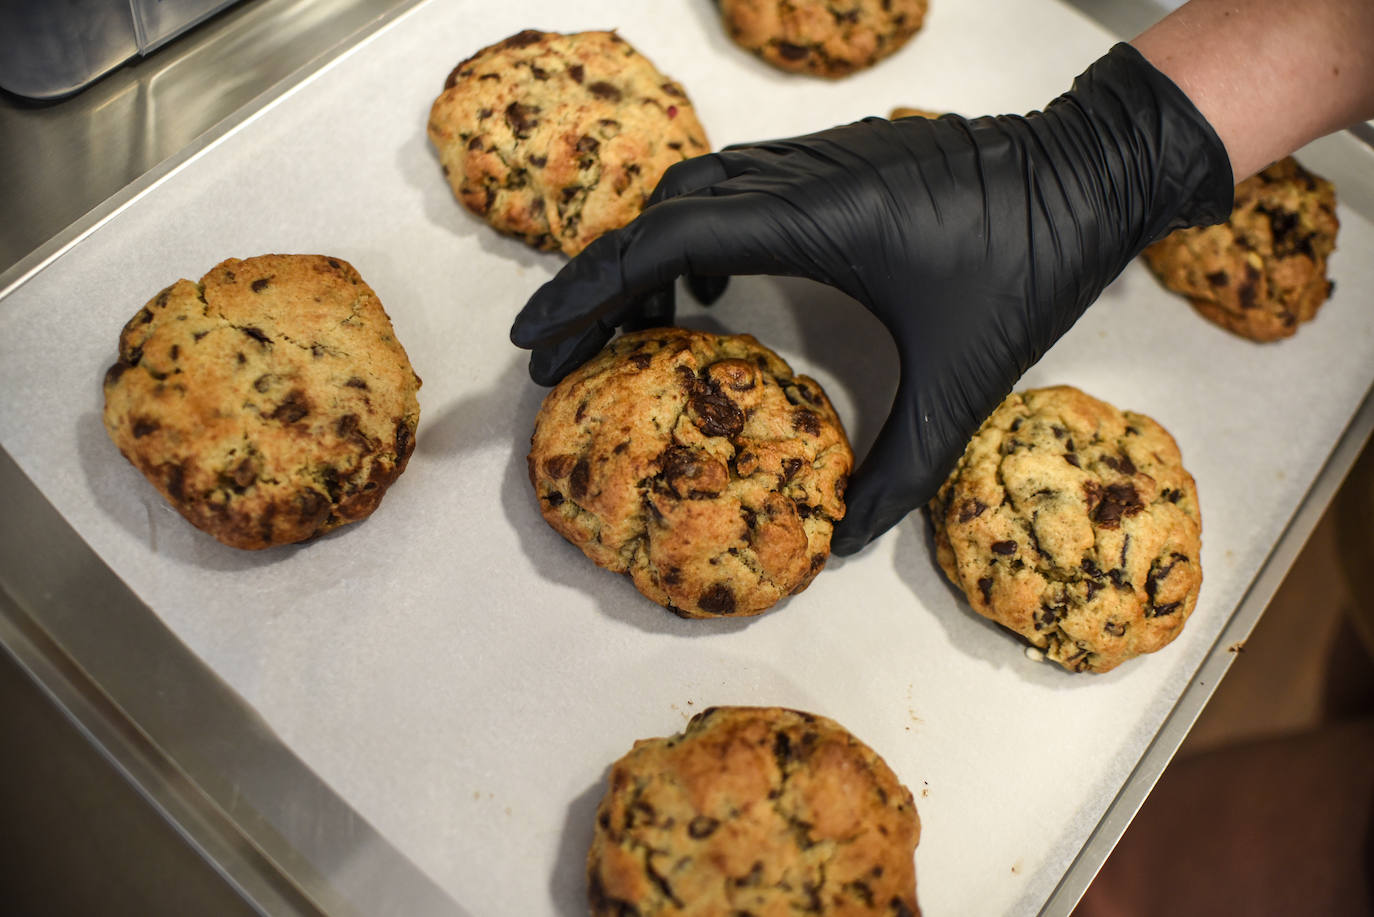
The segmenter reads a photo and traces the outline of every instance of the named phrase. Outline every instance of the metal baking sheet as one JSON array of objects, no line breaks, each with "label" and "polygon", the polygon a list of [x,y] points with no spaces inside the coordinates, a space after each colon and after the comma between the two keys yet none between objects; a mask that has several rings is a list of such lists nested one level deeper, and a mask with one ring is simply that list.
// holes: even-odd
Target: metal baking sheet
[{"label": "metal baking sheet", "polygon": [[[880,752],[915,793],[925,829],[917,856],[920,902],[927,913],[1036,913],[1050,896],[1210,650],[1369,388],[1374,351],[1370,222],[1343,206],[1336,296],[1295,339],[1270,347],[1248,344],[1206,324],[1133,265],[1024,383],[1068,383],[1161,420],[1178,438],[1202,496],[1206,583],[1185,635],[1161,653],[1099,677],[1072,676],[1027,658],[1015,640],[972,614],[935,569],[924,522],[914,515],[858,557],[834,561],[806,592],[751,622],[682,622],[643,599],[622,579],[594,568],[541,521],[524,475],[524,451],[540,397],[505,335],[513,312],[563,261],[496,235],[454,203],[423,133],[426,112],[450,68],[477,48],[528,26],[562,31],[614,27],[690,92],[714,145],[798,133],[906,104],[965,112],[1022,111],[1044,104],[1112,42],[1108,33],[1058,2],[935,4],[926,28],[903,52],[873,70],[833,84],[776,73],[733,47],[722,35],[708,1],[623,7],[615,3],[421,4],[240,124],[4,293],[0,305],[0,443],[72,527],[214,674],[233,688],[292,752],[467,913],[581,913],[583,859],[605,768],[640,736],[669,734],[710,703],[784,704],[834,716]],[[112,448],[100,425],[100,381],[122,324],[152,293],[177,277],[197,277],[220,259],[272,251],[330,252],[352,261],[380,294],[425,384],[416,457],[374,518],[309,545],[256,554],[238,553],[189,528]],[[895,381],[895,356],[880,327],[853,302],[807,282],[742,278],[713,311],[685,307],[684,324],[756,334],[827,386],[860,453],[875,436]],[[1333,141],[1304,154],[1314,167],[1341,170],[1346,152]]]}]

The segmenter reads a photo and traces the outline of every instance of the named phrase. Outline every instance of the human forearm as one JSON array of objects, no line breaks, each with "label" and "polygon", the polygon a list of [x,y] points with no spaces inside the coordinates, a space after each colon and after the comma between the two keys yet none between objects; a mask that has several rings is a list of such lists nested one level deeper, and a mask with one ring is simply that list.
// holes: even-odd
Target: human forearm
[{"label": "human forearm", "polygon": [[1230,158],[1237,182],[1317,137],[1374,115],[1374,10],[1371,0],[1193,0],[1130,42],[1184,91],[1221,137]]}]

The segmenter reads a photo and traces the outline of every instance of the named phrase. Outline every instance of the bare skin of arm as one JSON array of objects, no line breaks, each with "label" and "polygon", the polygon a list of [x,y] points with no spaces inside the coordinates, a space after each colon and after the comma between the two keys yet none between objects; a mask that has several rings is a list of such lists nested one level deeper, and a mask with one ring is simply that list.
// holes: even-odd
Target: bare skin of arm
[{"label": "bare skin of arm", "polygon": [[1188,96],[1216,130],[1227,150],[1237,182],[1316,138],[1374,116],[1374,2],[1366,0],[1192,0],[1130,42],[1157,68],[1172,79]]}]

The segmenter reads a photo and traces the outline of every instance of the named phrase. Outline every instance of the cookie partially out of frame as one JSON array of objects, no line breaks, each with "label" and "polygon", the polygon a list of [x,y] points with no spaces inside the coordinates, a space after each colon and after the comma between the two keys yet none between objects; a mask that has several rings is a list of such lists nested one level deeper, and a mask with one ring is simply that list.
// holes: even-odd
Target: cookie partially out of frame
[{"label": "cookie partially out of frame", "polygon": [[593,917],[678,915],[873,915],[911,917],[917,915],[914,855],[921,827],[911,793],[877,754],[829,718],[782,708],[715,707],[696,715],[678,736],[641,740],[611,768],[608,791],[599,805],[588,865],[590,911]]},{"label": "cookie partially out of frame", "polygon": [[156,295],[125,326],[119,339],[119,359],[104,376],[105,426],[117,447],[188,521],[234,548],[255,549],[302,541],[370,515],[406,465],[413,449],[419,410],[416,394],[420,383],[380,301],[351,265],[341,259],[317,255],[267,255],[219,263],[197,282],[181,279]]},{"label": "cookie partially out of frame", "polygon": [[1333,286],[1327,277],[1327,260],[1334,248],[1338,227],[1333,186],[1288,157],[1236,185],[1233,213],[1225,224],[1177,230],[1144,251],[1145,261],[1168,288],[1185,295],[1204,317],[1235,333],[1257,341],[1271,341],[1294,335],[1300,323],[1313,319],[1319,307],[1328,299]]},{"label": "cookie partially out of frame", "polygon": [[500,231],[518,236],[535,248],[575,255],[601,234],[626,224],[639,214],[665,170],[678,161],[710,151],[706,134],[682,85],[666,77],[616,33],[600,31],[564,34],[525,30],[477,53],[454,68],[431,109],[427,130],[454,193],[465,206]]},{"label": "cookie partially out of frame", "polygon": [[1184,468],[1175,440],[1157,423],[1144,415],[1120,410],[1069,386],[1058,386],[1010,394],[974,436],[957,465],[929,505],[940,566],[979,613],[1022,635],[1051,659],[1070,670],[1106,672],[1129,658],[1161,649],[1179,634],[1195,605],[1202,580],[1198,499],[1193,478]]},{"label": "cookie partially out of frame", "polygon": [[889,115],[889,120],[912,117],[919,117],[929,119],[937,119],[942,116],[942,113],[930,110],[901,106],[892,109]]},{"label": "cookie partially out of frame", "polygon": [[922,26],[928,0],[718,0],[727,34],[738,44],[780,69],[834,78],[867,68],[900,49]]},{"label": "cookie partially out of frame", "polygon": [[843,491],[854,460],[843,427],[818,383],[794,373],[783,360],[748,335],[718,335],[667,327],[623,335],[562,381],[547,396],[537,418],[528,461],[530,479],[545,520],[598,565],[629,575],[640,592],[685,618],[754,615],[807,586],[827,561],[833,524],[844,516]]}]

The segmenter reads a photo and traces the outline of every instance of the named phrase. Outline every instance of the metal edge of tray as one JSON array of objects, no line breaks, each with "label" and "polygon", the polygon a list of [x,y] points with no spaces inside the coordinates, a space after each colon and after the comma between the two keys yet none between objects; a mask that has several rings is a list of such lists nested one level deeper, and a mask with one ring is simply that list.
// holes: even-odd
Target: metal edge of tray
[{"label": "metal edge of tray", "polygon": [[[0,515],[0,651],[7,650],[81,732],[249,903],[266,913],[357,913],[325,876],[301,855],[301,839],[278,834],[252,804],[262,797],[249,794],[207,754],[233,750],[241,775],[263,770],[290,775],[273,801],[292,806],[309,797],[308,825],[296,824],[293,834],[352,838],[332,853],[356,872],[362,866],[378,899],[367,903],[365,913],[393,914],[463,913],[459,908],[296,758],[238,695],[195,657],[94,553],[0,447],[0,490],[29,509]],[[1227,648],[1247,637],[1374,428],[1374,393],[1371,389],[1220,635],[1129,777],[1040,911],[1042,915],[1069,914],[1115,846],[1235,657]],[[409,0],[286,77],[0,274],[0,308],[9,293],[187,163],[422,0]],[[143,669],[112,681],[98,664],[111,643],[128,643],[128,637],[105,631],[129,623],[138,625]],[[1148,23],[1132,5],[1118,0],[1064,0],[1120,36]],[[104,615],[97,621],[62,618],[72,579],[108,610],[121,608],[125,617]],[[60,568],[18,589],[7,567],[31,574],[52,557],[61,557]],[[219,718],[221,746],[210,750],[204,724],[210,715]],[[186,702],[186,710],[171,711],[169,696]],[[411,895],[410,900],[387,900],[387,892]]]},{"label": "metal edge of tray", "polygon": [[1044,917],[1070,914],[1148,796],[1235,659],[1359,455],[1374,433],[1374,387],[1372,385],[1239,603],[1142,756],[1039,914]]},{"label": "metal edge of tray", "polygon": [[[1374,385],[1370,386],[1357,410],[1299,504],[1237,606],[1149,745],[1039,912],[1039,917],[1066,917],[1071,914],[1167,767],[1236,657],[1239,647],[1248,638],[1335,494],[1374,431]],[[1133,38],[1171,10],[1155,0],[1063,0],[1123,40]],[[1347,129],[1347,133],[1374,151],[1374,124],[1361,122]]]},{"label": "metal edge of tray", "polygon": [[[463,914],[459,906],[320,780],[258,717],[248,704],[199,660],[92,550],[32,483],[7,451],[0,446],[0,490],[9,506],[0,516],[0,646],[69,722],[130,785],[251,907],[268,914]],[[410,0],[380,16],[281,79],[0,274],[0,309],[13,291],[184,166],[422,2]],[[360,900],[350,900],[332,879],[346,871]],[[271,806],[290,823],[276,828],[262,810]]]},{"label": "metal edge of tray", "polygon": [[[6,494],[9,511],[0,515],[0,555],[7,561],[0,577],[0,644],[92,745],[249,904],[268,914],[382,914],[417,915],[462,913],[457,906],[298,759],[244,700],[196,657],[96,554],[29,480],[6,450],[0,449],[0,491]],[[344,894],[333,879],[347,875],[366,900]]]},{"label": "metal edge of tray", "polygon": [[206,151],[301,87],[399,18],[412,11],[428,0],[399,0],[398,5],[378,15],[354,32],[318,54],[250,99],[201,133],[193,140],[127,184],[0,273],[0,309],[8,294],[49,265],[155,187],[178,172]]}]

